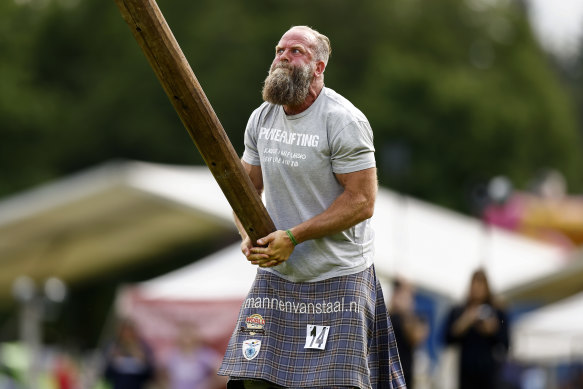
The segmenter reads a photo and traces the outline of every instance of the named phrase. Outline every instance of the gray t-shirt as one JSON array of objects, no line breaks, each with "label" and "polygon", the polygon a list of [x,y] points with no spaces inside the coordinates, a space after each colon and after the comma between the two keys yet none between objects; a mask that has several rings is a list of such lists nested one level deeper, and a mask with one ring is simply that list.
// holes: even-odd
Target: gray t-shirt
[{"label": "gray t-shirt", "polygon": [[[372,130],[365,116],[347,100],[329,88],[324,88],[314,103],[301,114],[286,116],[282,106],[264,103],[251,114],[245,133],[245,150],[242,159],[250,165],[261,165],[267,209],[277,228],[284,231],[325,211],[342,192],[343,188],[335,177],[334,173],[349,173],[375,167],[373,136]],[[287,261],[275,267],[265,269],[293,282],[311,282],[362,271],[373,263],[374,235],[368,219],[342,232],[319,239],[310,240],[297,245]]]}]

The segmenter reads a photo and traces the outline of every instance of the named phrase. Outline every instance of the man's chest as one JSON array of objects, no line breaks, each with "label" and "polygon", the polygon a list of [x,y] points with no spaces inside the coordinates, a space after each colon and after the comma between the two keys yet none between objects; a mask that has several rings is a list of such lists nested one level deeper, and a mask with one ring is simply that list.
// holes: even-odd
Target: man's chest
[{"label": "man's chest", "polygon": [[291,125],[282,120],[272,125],[264,125],[258,128],[257,135],[257,148],[261,162],[263,168],[274,168],[284,166],[292,168],[305,169],[311,170],[321,168],[325,165],[330,163],[330,151],[327,133],[324,125],[320,126],[312,125]]}]

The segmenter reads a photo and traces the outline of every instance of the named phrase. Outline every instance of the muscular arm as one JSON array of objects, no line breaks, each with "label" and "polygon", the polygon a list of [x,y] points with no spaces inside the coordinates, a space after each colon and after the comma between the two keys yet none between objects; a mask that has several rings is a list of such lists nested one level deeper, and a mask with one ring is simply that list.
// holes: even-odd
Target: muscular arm
[{"label": "muscular arm", "polygon": [[[377,190],[376,167],[360,171],[344,174],[337,174],[336,177],[344,189],[340,196],[322,213],[292,228],[291,231],[298,243],[313,239],[320,238],[340,232],[355,225],[360,222],[371,217],[373,213]],[[262,246],[267,245],[267,247],[251,247],[251,254],[246,256],[252,263],[267,267],[276,265],[288,259],[293,251],[293,245],[284,231],[277,231],[263,238],[259,239],[257,243]]]},{"label": "muscular arm", "polygon": [[372,168],[364,170],[345,174],[337,174],[336,177],[344,189],[341,195],[332,203],[330,207],[320,214],[292,228],[291,231],[298,242],[299,243],[309,240],[320,238],[340,232],[357,224],[362,221],[372,217],[373,213],[377,190],[376,168]]}]

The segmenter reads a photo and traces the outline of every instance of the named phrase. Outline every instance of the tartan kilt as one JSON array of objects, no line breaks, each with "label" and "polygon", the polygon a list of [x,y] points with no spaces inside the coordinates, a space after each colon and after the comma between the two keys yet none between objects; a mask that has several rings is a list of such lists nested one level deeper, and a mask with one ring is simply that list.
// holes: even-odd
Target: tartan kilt
[{"label": "tartan kilt", "polygon": [[[259,268],[254,282],[248,295],[241,308],[238,321],[227,348],[219,374],[239,379],[263,379],[288,388],[340,387],[350,387],[382,389],[405,388],[396,342],[381,288],[373,266],[361,272],[316,282],[297,283],[288,281],[272,273]],[[318,335],[314,326],[329,326],[323,333],[327,338]],[[304,347],[315,345],[324,349]],[[322,327],[318,327],[322,336]]]}]

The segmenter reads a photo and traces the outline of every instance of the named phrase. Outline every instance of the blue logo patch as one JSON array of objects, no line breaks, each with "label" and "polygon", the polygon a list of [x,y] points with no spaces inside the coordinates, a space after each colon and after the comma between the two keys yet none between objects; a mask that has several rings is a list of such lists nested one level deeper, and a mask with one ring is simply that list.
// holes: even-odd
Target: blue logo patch
[{"label": "blue logo patch", "polygon": [[260,350],[261,345],[261,341],[256,339],[249,339],[251,340],[246,340],[243,342],[242,349],[243,355],[247,360],[251,360],[255,358],[258,354]]}]

